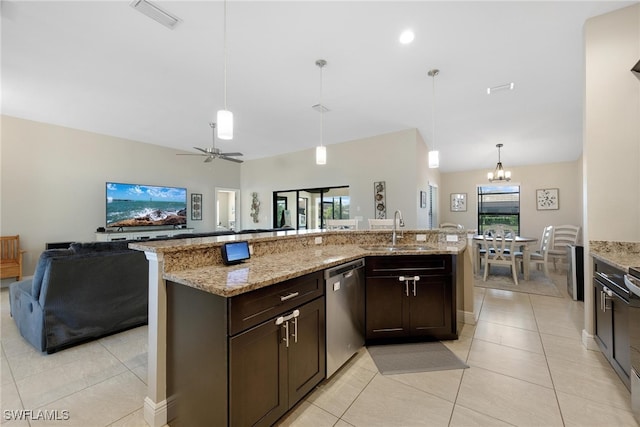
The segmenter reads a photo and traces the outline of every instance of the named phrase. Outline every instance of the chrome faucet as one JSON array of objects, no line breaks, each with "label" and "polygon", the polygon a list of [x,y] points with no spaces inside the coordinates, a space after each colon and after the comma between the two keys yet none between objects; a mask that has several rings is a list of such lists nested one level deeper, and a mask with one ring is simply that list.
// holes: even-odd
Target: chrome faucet
[{"label": "chrome faucet", "polygon": [[[392,245],[396,245],[397,240],[397,236],[396,225],[397,223],[400,227],[404,227],[404,223],[401,211],[400,210],[396,210],[394,214],[393,228],[392,239]],[[398,221],[398,216],[399,218],[399,224]]]}]

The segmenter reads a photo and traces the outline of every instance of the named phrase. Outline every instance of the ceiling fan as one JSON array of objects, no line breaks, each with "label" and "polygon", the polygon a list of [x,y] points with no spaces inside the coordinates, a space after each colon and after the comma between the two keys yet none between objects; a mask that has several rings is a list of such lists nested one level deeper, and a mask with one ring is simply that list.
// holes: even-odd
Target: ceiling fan
[{"label": "ceiling fan", "polygon": [[215,133],[216,123],[212,122],[208,124],[212,127],[213,136],[212,147],[207,148],[205,149],[197,147],[192,147],[195,149],[203,153],[189,154],[185,154],[179,153],[176,155],[185,155],[206,156],[204,163],[212,162],[213,160],[218,158],[238,163],[243,163],[243,160],[232,158],[238,156],[243,156],[243,154],[238,152],[223,153],[220,149],[215,147]]}]

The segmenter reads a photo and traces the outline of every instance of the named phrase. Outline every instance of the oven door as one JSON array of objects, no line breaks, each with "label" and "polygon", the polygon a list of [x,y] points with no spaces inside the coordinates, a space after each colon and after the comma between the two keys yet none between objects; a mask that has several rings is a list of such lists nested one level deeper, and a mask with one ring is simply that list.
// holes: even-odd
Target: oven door
[{"label": "oven door", "polygon": [[629,337],[630,349],[631,371],[630,375],[631,389],[631,398],[632,410],[636,419],[640,422],[640,279],[630,275],[625,275],[625,284],[629,290]]}]

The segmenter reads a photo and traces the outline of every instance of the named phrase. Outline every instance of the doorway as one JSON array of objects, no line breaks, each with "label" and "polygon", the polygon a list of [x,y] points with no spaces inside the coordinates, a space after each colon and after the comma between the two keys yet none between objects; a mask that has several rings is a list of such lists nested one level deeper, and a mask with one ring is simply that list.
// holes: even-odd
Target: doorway
[{"label": "doorway", "polygon": [[234,231],[239,230],[241,226],[240,221],[240,213],[238,207],[239,205],[240,189],[220,188],[215,188],[215,203],[216,215],[215,222],[217,231]]}]

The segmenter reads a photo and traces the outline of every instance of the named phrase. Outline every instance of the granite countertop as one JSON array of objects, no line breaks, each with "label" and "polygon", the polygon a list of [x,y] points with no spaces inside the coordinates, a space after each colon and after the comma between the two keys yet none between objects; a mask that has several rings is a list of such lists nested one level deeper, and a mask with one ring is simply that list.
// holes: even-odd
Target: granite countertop
[{"label": "granite countertop", "polygon": [[163,278],[168,280],[224,297],[229,297],[237,295],[310,273],[328,268],[367,256],[378,255],[388,256],[411,255],[458,254],[464,251],[466,247],[466,242],[462,241],[456,246],[439,245],[427,244],[434,249],[420,250],[407,249],[393,252],[386,252],[364,249],[357,244],[345,245],[325,245],[288,252],[271,254],[252,258],[241,264],[228,266],[222,265],[213,265],[168,273],[164,273]]},{"label": "granite countertop", "polygon": [[603,261],[628,273],[630,267],[640,267],[640,242],[624,242],[602,241],[589,241],[589,247],[590,255],[596,259]]}]

